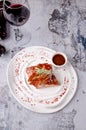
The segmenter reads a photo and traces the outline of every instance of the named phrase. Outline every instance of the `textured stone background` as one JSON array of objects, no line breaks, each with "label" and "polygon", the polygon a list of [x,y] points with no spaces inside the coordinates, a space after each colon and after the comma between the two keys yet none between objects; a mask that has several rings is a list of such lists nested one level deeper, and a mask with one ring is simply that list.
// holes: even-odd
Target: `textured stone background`
[{"label": "textured stone background", "polygon": [[[0,57],[0,130],[86,130],[86,113],[85,115],[86,107],[86,100],[85,102],[86,96],[86,0],[81,0],[83,1],[77,0],[31,0],[30,2],[29,0],[31,14],[29,20],[25,25],[21,27],[21,32],[22,30],[23,34],[27,39],[28,40],[24,40],[24,38],[21,38],[20,42],[15,41],[14,32],[15,34],[15,27],[11,27],[10,37],[5,41],[1,41],[1,45],[2,44],[6,47],[7,51],[6,55],[2,57]],[[14,98],[10,92],[7,84],[6,73],[8,63],[13,56],[20,50],[27,46],[31,46],[33,45],[40,45],[48,47],[57,51],[62,51],[66,53],[68,57],[70,62],[73,64],[77,72],[79,81],[78,85],[78,89],[72,101],[62,110],[58,112],[51,114],[41,114],[35,113],[26,109],[17,102]]]}]

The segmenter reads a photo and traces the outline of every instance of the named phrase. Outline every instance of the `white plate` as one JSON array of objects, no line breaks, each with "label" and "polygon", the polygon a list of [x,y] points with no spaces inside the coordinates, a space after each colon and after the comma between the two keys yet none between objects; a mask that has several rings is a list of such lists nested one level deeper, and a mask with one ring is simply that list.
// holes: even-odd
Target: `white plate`
[{"label": "white plate", "polygon": [[55,51],[45,47],[39,46],[33,46],[24,49],[15,55],[13,59],[10,62],[8,66],[7,74],[8,84],[10,88],[12,93],[19,103],[20,103],[25,107],[33,111],[43,113],[50,113],[55,112],[61,109],[71,100],[75,93],[77,88],[77,76],[75,71],[71,64],[68,62],[66,66],[62,68],[59,69],[53,68],[53,72],[57,78],[60,82],[60,86],[55,86],[47,88],[40,89],[36,89],[34,86],[30,85],[27,83],[26,72],[26,67],[29,66],[36,65],[40,63],[48,63],[52,64],[52,60],[51,62],[52,57],[55,52]]}]

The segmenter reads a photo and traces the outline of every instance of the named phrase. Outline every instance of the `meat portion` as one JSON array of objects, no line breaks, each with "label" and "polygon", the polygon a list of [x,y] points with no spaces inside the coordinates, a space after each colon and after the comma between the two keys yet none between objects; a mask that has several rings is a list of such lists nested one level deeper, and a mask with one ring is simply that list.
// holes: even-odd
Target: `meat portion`
[{"label": "meat portion", "polygon": [[37,88],[50,87],[48,86],[55,85],[59,85],[59,83],[55,76],[52,72],[52,65],[47,63],[42,63],[44,64],[39,64],[35,66],[28,67],[26,68],[26,72],[28,76],[28,83],[35,86]]}]

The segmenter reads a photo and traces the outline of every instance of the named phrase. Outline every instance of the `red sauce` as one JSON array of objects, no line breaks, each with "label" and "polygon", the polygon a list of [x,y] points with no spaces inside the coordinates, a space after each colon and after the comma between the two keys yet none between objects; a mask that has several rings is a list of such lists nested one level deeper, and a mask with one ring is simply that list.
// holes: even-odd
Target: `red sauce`
[{"label": "red sauce", "polygon": [[56,54],[53,58],[53,63],[56,65],[63,65],[65,63],[65,59],[63,55],[59,54]]}]

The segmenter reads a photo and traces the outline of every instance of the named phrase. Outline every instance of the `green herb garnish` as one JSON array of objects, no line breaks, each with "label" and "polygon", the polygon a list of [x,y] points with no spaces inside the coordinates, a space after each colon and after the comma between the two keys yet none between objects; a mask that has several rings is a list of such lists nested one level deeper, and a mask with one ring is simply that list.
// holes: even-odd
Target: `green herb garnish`
[{"label": "green herb garnish", "polygon": [[47,70],[43,68],[37,68],[36,71],[39,75],[44,73],[45,74],[50,74],[51,72],[51,70]]}]

